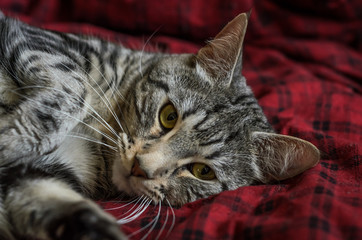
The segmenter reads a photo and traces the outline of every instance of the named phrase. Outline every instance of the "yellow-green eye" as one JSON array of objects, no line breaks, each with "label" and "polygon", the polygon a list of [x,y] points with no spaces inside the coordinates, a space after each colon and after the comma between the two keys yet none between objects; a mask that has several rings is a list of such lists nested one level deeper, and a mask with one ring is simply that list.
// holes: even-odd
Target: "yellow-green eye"
[{"label": "yellow-green eye", "polygon": [[177,112],[175,108],[172,104],[166,104],[162,109],[159,116],[160,122],[162,126],[163,127],[167,129],[172,129],[176,124],[178,117]]},{"label": "yellow-green eye", "polygon": [[200,179],[203,180],[212,180],[216,178],[214,171],[208,166],[204,164],[200,163],[196,163],[192,165],[191,169],[192,173],[195,177]]}]

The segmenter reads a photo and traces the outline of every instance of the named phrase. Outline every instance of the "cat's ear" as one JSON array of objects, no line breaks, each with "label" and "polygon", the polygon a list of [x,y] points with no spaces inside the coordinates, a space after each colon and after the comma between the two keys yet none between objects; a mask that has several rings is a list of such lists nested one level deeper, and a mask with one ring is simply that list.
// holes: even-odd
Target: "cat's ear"
[{"label": "cat's ear", "polygon": [[257,159],[260,172],[260,180],[265,183],[277,180],[282,180],[293,177],[316,165],[320,159],[320,152],[314,145],[307,141],[294,137],[271,133],[257,132],[252,133],[253,149],[253,154]]},{"label": "cat's ear", "polygon": [[200,49],[196,57],[198,70],[201,71],[220,83],[224,83],[229,84],[234,74],[241,75],[242,55],[242,47],[250,13],[242,13],[236,17],[224,27],[220,33],[211,41],[207,45]]}]

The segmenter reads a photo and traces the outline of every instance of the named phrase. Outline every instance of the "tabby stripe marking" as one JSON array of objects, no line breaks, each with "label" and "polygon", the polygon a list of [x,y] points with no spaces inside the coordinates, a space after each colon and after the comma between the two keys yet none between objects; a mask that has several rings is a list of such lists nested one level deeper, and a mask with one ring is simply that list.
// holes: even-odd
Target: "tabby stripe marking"
[{"label": "tabby stripe marking", "polygon": [[51,132],[49,131],[57,129],[59,128],[59,124],[53,116],[52,113],[47,112],[49,113],[42,112],[38,109],[36,109],[34,113],[40,121],[39,120],[39,124],[41,124],[47,132]]},{"label": "tabby stripe marking", "polygon": [[206,142],[203,142],[198,145],[200,146],[207,146],[223,142],[223,138],[220,138]]},{"label": "tabby stripe marking", "polygon": [[245,95],[242,95],[238,97],[234,100],[231,101],[231,104],[234,105],[238,105],[243,103],[246,99],[253,98],[253,94],[249,94]]},{"label": "tabby stripe marking", "polygon": [[139,110],[136,103],[137,103],[137,98],[136,94],[133,94],[133,105],[135,110],[136,116],[137,114],[137,119],[141,119],[139,120],[143,119],[142,116],[142,115]]},{"label": "tabby stripe marking", "polygon": [[76,70],[76,66],[70,63],[66,62],[59,62],[61,63],[57,63],[54,65],[52,67],[67,73],[70,72],[74,71]]},{"label": "tabby stripe marking", "polygon": [[21,67],[25,69],[29,68],[28,67],[28,65],[30,65],[34,62],[40,59],[40,57],[39,56],[34,54],[35,55],[32,55],[30,56],[21,63]]},{"label": "tabby stripe marking", "polygon": [[211,154],[206,156],[205,155],[205,159],[214,159],[220,156],[221,154],[221,152],[220,151],[216,151]]},{"label": "tabby stripe marking", "polygon": [[157,87],[162,89],[167,93],[169,92],[169,88],[168,85],[163,82],[151,79],[150,75],[149,77],[148,75],[147,83],[151,84]]},{"label": "tabby stripe marking", "polygon": [[[0,177],[1,187],[5,195],[8,193],[9,189],[19,185],[22,181],[26,181],[26,179],[36,179],[53,178],[61,180],[66,182],[75,190],[79,192],[83,192],[82,187],[80,181],[76,176],[71,168],[70,168],[64,164],[57,163],[54,159],[49,161],[53,164],[44,164],[36,165],[32,162],[28,164],[23,163],[19,163],[18,165],[6,167],[0,171]],[[43,160],[38,159],[42,162]]]},{"label": "tabby stripe marking", "polygon": [[188,117],[197,113],[197,109],[193,109],[185,111],[182,115],[182,120],[184,120]]}]

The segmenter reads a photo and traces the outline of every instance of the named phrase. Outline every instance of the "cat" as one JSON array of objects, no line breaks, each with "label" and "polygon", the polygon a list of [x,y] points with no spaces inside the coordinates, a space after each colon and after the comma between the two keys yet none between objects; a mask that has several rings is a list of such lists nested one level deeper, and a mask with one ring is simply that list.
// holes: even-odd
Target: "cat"
[{"label": "cat", "polygon": [[242,48],[249,17],[249,13],[242,13],[229,22],[213,40],[209,42],[195,54],[179,54],[149,53],[133,50],[92,37],[56,32],[33,27],[0,13],[0,227],[0,239],[7,240],[27,238],[46,239],[126,239],[115,219],[100,209],[92,200],[111,198],[122,192],[130,196],[146,196],[155,203],[167,202],[175,207],[228,190],[232,190],[242,186],[283,180],[297,175],[319,163],[319,150],[309,142],[295,137],[280,135],[274,132],[241,72],[242,68]]}]

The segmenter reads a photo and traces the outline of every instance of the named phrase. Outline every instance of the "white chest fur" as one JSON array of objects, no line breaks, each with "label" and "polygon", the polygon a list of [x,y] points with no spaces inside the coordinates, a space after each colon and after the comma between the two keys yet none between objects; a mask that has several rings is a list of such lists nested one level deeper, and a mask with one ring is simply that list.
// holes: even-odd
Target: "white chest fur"
[{"label": "white chest fur", "polygon": [[57,160],[71,168],[80,181],[86,186],[90,189],[94,189],[95,184],[96,184],[95,180],[97,175],[96,168],[99,163],[99,159],[94,151],[90,150],[89,143],[88,141],[72,136],[68,136],[53,154]]}]

